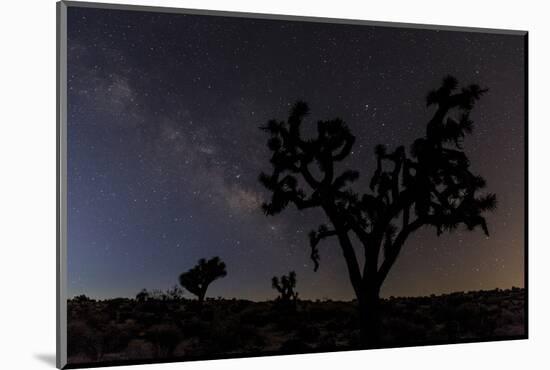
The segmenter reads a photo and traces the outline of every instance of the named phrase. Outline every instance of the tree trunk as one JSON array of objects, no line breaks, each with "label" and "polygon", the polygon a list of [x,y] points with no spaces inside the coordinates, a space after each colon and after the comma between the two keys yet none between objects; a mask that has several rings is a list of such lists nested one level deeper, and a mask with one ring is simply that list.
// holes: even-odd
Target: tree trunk
[{"label": "tree trunk", "polygon": [[205,298],[206,290],[204,290],[199,293],[198,298],[199,305],[203,305],[201,304],[203,303]]},{"label": "tree trunk", "polygon": [[376,348],[380,346],[381,326],[380,308],[379,289],[374,287],[367,287],[362,295],[358,300],[360,313],[360,335],[361,345],[367,348]]}]

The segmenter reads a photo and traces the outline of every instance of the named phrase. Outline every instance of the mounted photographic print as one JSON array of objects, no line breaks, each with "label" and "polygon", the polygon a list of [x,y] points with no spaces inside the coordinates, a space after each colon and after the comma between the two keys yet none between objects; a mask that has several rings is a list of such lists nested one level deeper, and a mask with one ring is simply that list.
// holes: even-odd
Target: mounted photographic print
[{"label": "mounted photographic print", "polygon": [[527,32],[496,30],[71,2],[60,2],[58,12],[58,367],[66,368],[198,360],[487,341],[527,338],[527,149]]}]

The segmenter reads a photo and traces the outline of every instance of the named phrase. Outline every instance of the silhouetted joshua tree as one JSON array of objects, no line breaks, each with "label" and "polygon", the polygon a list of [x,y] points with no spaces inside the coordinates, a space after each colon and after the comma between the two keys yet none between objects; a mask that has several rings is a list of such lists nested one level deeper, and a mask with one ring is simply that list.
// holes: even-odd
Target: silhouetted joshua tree
[{"label": "silhouetted joshua tree", "polygon": [[[485,179],[470,172],[470,162],[462,148],[463,137],[472,132],[473,124],[469,115],[474,103],[487,91],[474,84],[457,91],[457,80],[447,76],[439,89],[428,93],[427,106],[436,105],[435,113],[427,125],[425,136],[414,141],[408,155],[404,145],[390,151],[383,145],[376,146],[375,153],[377,166],[370,181],[370,190],[360,194],[351,189],[350,184],[358,179],[360,172],[350,169],[338,173],[336,168],[351,152],[355,138],[341,118],[317,122],[316,138],[304,139],[301,133],[302,122],[309,112],[308,104],[300,101],[293,106],[287,122],[272,120],[263,128],[270,136],[267,145],[272,152],[271,163],[273,170],[271,174],[260,173],[260,180],[271,193],[271,200],[262,207],[267,215],[276,215],[292,203],[300,210],[318,207],[324,211],[328,222],[310,233],[311,258],[317,271],[320,259],[318,245],[321,240],[332,237],[337,238],[346,262],[350,280],[359,304],[361,337],[364,346],[378,347],[380,337],[379,298],[380,289],[408,237],[423,226],[433,226],[438,236],[445,231],[452,231],[462,224],[469,230],[479,227],[489,235],[483,212],[495,210],[497,197],[493,194],[478,194],[485,186]],[[364,265],[360,267],[354,247],[352,233],[361,246],[365,259]]]},{"label": "silhouetted joshua tree", "polygon": [[226,276],[227,275],[225,263],[218,257],[213,257],[207,261],[204,258],[199,260],[196,266],[179,276],[179,281],[182,286],[190,292],[198,297],[199,304],[203,302],[209,285],[215,280]]},{"label": "silhouetted joshua tree", "polygon": [[280,279],[275,276],[272,279],[272,287],[279,292],[278,300],[283,304],[288,305],[293,304],[295,305],[298,295],[294,290],[296,286],[296,274],[294,271],[290,271],[288,275],[283,275]]}]

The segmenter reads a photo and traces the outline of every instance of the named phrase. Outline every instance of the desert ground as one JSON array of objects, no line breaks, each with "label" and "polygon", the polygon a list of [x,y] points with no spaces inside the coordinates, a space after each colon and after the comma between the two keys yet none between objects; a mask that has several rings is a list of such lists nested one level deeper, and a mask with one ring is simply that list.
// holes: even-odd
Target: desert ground
[{"label": "desert ground", "polygon": [[[163,359],[190,359],[298,353],[355,349],[360,349],[356,302],[321,300],[312,301],[298,300],[295,307],[275,301],[255,302],[236,299],[209,298],[201,305],[195,300],[158,294],[147,299],[127,299],[93,300],[81,295],[68,301],[68,363],[73,365],[125,361],[153,361]],[[512,338],[519,338],[525,335],[524,322],[524,289],[514,288],[506,290],[463,292],[435,296],[410,298],[391,297],[382,301],[382,347],[387,347]]]}]

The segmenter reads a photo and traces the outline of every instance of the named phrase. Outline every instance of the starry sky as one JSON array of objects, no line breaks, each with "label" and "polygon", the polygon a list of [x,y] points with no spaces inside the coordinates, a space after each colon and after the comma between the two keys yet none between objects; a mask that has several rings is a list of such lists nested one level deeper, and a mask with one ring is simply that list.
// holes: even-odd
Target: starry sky
[{"label": "starry sky", "polygon": [[266,135],[257,128],[272,118],[286,119],[291,104],[299,98],[309,102],[311,113],[305,131],[319,119],[344,118],[357,138],[352,154],[341,167],[360,170],[361,178],[353,187],[362,193],[375,168],[373,151],[376,144],[409,146],[415,138],[422,136],[433,109],[425,106],[426,92],[438,87],[444,75],[453,74],[462,84],[476,83],[491,90],[473,108],[474,134],[465,140],[465,150],[471,159],[473,171],[487,178],[488,190],[498,195],[498,210],[487,217],[491,235],[461,230],[437,237],[433,228],[421,229],[409,239],[383,287],[382,296],[411,296],[524,285],[524,82],[524,37],[519,35],[338,24],[70,7],[68,13],[68,296],[83,294],[96,298],[133,297],[140,289],[166,289],[176,285],[179,274],[191,268],[200,257],[220,256],[227,264],[228,276],[211,284],[207,295],[261,300],[274,298],[270,277],[296,270],[300,297],[308,299],[353,299],[353,294],[339,246],[331,238],[320,243],[320,269],[314,273],[307,234],[325,220],[320,210],[297,211],[293,206],[275,217],[265,217],[259,206],[269,196],[257,180],[260,171],[270,171]]}]

